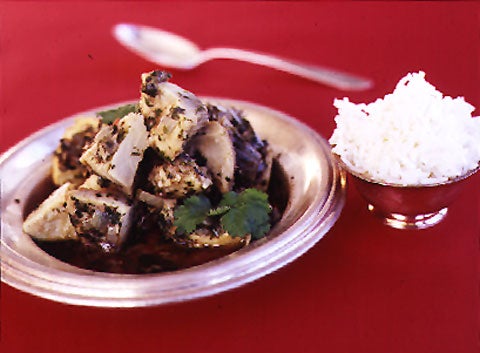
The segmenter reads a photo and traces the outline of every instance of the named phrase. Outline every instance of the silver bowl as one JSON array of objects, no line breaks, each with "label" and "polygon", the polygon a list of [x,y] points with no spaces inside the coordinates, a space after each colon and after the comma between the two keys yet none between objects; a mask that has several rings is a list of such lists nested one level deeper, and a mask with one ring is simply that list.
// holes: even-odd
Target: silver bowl
[{"label": "silver bowl", "polygon": [[269,141],[289,179],[289,199],[282,218],[272,229],[268,236],[228,256],[188,269],[156,274],[137,275],[104,273],[81,269],[60,261],[44,252],[22,230],[22,223],[28,206],[24,200],[34,197],[38,187],[48,176],[51,163],[51,156],[65,128],[71,124],[76,116],[90,114],[113,106],[103,107],[68,118],[47,127],[19,143],[0,157],[0,171],[2,179],[1,212],[1,243],[0,252],[2,281],[16,288],[34,295],[69,304],[108,307],[128,307],[147,306],[186,300],[215,294],[255,280],[276,270],[303,254],[325,235],[338,218],[344,204],[345,194],[345,174],[338,166],[330,151],[330,146],[323,138],[306,126],[280,112],[250,103],[232,100],[204,98],[211,102],[234,106],[245,111],[249,120],[261,137]]},{"label": "silver bowl", "polygon": [[339,163],[348,173],[351,177],[360,195],[366,200],[368,209],[373,214],[382,220],[384,224],[397,229],[423,229],[431,227],[442,221],[446,216],[448,211],[448,207],[452,204],[461,192],[468,177],[472,176],[480,169],[480,165],[461,176],[439,183],[423,185],[405,185],[379,182],[350,170],[343,162],[339,161]]}]

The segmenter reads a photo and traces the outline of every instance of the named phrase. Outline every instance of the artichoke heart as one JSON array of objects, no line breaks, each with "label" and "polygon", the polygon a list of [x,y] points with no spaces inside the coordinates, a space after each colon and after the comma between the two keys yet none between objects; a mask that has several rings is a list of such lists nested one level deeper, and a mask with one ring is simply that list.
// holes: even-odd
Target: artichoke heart
[{"label": "artichoke heart", "polygon": [[206,165],[214,178],[214,182],[222,194],[232,190],[234,182],[235,158],[236,155],[232,140],[228,131],[223,125],[216,121],[210,121],[203,130],[192,139],[191,145],[204,157]]},{"label": "artichoke heart", "polygon": [[203,127],[208,120],[207,110],[203,103],[193,94],[172,83],[168,82],[170,75],[161,71],[153,71],[151,72],[142,74],[142,81],[141,98],[139,104],[141,113],[145,116],[147,128],[150,132],[149,143],[158,153],[168,159],[173,160],[183,151],[183,147],[187,140]]},{"label": "artichoke heart", "polygon": [[120,194],[114,195],[108,190],[95,190],[80,188],[79,189],[68,192],[67,205],[67,212],[78,236],[86,238],[102,246],[103,249],[108,252],[118,249],[126,240],[131,223],[132,208],[126,199]]},{"label": "artichoke heart", "polygon": [[267,189],[270,176],[272,161],[272,154],[267,142],[260,139],[256,134],[248,121],[242,115],[240,111],[227,107],[210,105],[207,105],[210,120],[198,134],[194,136],[188,146],[188,152],[192,155],[200,154],[204,159],[206,164],[214,179],[214,183],[223,194],[232,190],[241,190],[253,187],[263,191]]},{"label": "artichoke heart", "polygon": [[158,165],[153,168],[148,177],[149,182],[152,184],[155,193],[167,198],[180,198],[207,190],[212,184],[212,180],[208,177],[206,168],[200,166],[191,158],[187,155],[181,155],[172,162],[164,163]]},{"label": "artichoke heart", "polygon": [[135,113],[130,113],[119,120],[118,124],[110,125],[104,125],[97,134],[92,144],[81,156],[80,161],[89,167],[96,174],[118,185],[124,190],[127,195],[131,195],[133,191],[133,184],[138,165],[142,158],[147,145],[148,134],[144,122],[144,118],[141,114]]},{"label": "artichoke heart", "polygon": [[60,143],[54,153],[52,163],[52,180],[55,185],[59,186],[67,182],[77,185],[84,181],[88,174],[87,168],[78,161],[84,148],[92,142],[96,133],[99,131],[100,121],[97,117],[83,117],[76,119],[73,125],[67,128],[60,141]]},{"label": "artichoke heart", "polygon": [[73,239],[77,237],[75,230],[70,221],[69,215],[66,209],[67,194],[73,185],[67,182],[51,193],[49,197],[42,202],[34,211],[29,214],[23,224],[23,231],[36,239],[51,241]]}]

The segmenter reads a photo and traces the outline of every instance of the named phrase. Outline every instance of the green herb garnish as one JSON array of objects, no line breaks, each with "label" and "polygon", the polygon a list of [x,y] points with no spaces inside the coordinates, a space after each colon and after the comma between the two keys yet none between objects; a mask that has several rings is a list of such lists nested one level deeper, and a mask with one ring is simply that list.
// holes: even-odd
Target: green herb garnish
[{"label": "green herb garnish", "polygon": [[271,210],[267,194],[256,189],[250,188],[239,193],[233,192],[229,192],[223,195],[222,199],[217,207],[213,209],[209,199],[203,195],[198,195],[192,196],[186,199],[183,205],[179,206],[174,212],[175,219],[174,224],[180,234],[190,233],[194,231],[198,225],[205,221],[209,217],[219,217],[221,225],[231,236],[238,237],[243,237],[250,233],[255,240],[263,237],[270,229],[270,222],[269,214]]},{"label": "green herb garnish", "polygon": [[270,230],[269,215],[271,211],[271,207],[268,202],[268,195],[256,189],[251,188],[245,190],[239,194],[232,192],[225,194],[219,206],[221,208],[230,208],[221,218],[221,222],[225,230],[229,232],[232,236],[244,236],[250,233],[254,239],[258,239],[264,236]]},{"label": "green herb garnish", "polygon": [[204,221],[208,215],[211,208],[211,204],[209,199],[203,195],[195,195],[186,199],[183,205],[179,206],[174,212],[175,219],[174,224],[177,228],[177,231],[182,234],[187,233],[193,232],[196,228],[196,226]]},{"label": "green herb garnish", "polygon": [[109,110],[98,112],[96,114],[102,117],[102,123],[111,124],[116,120],[119,119],[132,112],[137,112],[138,110],[138,105],[136,104],[125,104],[127,105],[120,106],[120,107]]}]

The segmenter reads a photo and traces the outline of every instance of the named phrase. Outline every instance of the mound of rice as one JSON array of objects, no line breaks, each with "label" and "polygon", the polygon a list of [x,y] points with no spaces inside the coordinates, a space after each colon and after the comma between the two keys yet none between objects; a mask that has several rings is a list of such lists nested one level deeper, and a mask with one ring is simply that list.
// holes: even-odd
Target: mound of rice
[{"label": "mound of rice", "polygon": [[400,80],[392,94],[388,94],[383,98],[369,104],[354,104],[347,98],[334,100],[334,106],[339,110],[335,119],[337,126],[329,141],[333,150],[352,171],[379,182],[399,184],[403,185],[434,184],[462,175],[478,166],[480,159],[480,117],[471,117],[475,108],[460,97],[454,98],[442,95],[436,88],[425,80],[425,72],[409,73]]}]

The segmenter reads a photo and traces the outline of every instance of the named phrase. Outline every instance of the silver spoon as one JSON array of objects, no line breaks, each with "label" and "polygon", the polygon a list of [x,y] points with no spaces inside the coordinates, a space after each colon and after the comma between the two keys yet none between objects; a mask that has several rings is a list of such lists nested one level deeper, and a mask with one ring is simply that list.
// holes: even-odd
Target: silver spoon
[{"label": "silver spoon", "polygon": [[300,63],[274,56],[235,48],[211,48],[203,51],[193,43],[185,38],[172,33],[150,27],[123,23],[114,26],[113,33],[116,39],[125,46],[144,58],[155,63],[168,67],[186,70],[192,69],[207,61],[215,59],[233,59],[262,65],[293,74],[327,85],[344,90],[363,90],[373,87],[373,82],[369,79],[327,68]]}]

